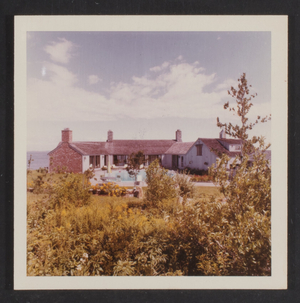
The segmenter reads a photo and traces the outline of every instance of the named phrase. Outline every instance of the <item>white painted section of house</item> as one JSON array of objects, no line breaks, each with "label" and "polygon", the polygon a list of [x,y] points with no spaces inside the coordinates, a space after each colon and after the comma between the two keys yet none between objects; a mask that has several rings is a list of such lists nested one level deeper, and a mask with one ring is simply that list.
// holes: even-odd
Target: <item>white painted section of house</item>
[{"label": "white painted section of house", "polygon": [[[217,156],[212,152],[210,150],[199,138],[192,147],[184,157],[184,167],[188,167],[190,168],[208,170],[208,169],[212,164],[216,162]],[[197,156],[197,149],[196,145],[199,144],[203,144],[202,151],[202,156]],[[206,163],[208,164],[203,164]]]},{"label": "white painted section of house", "polygon": [[241,149],[241,144],[230,144],[227,142],[225,142],[221,140],[219,141],[227,150],[235,152],[233,151],[240,151]]},{"label": "white painted section of house", "polygon": [[178,157],[178,167],[179,169],[183,169],[187,167],[188,165],[188,163],[186,155],[182,155]]},{"label": "white painted section of house", "polygon": [[85,155],[83,156],[82,157],[82,172],[86,171],[89,167],[89,156]]},{"label": "white painted section of house", "polygon": [[172,169],[172,155],[162,155],[162,165],[163,167],[168,169]]},{"label": "white painted section of house", "polygon": [[105,156],[104,155],[100,155],[100,167],[101,169],[104,165],[104,160],[105,162],[104,158]]}]

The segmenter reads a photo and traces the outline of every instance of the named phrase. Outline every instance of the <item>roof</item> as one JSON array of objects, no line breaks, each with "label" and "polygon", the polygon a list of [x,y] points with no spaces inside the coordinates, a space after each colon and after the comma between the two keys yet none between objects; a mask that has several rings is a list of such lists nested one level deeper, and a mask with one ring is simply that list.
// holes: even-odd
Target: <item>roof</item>
[{"label": "roof", "polygon": [[242,140],[240,139],[229,139],[224,138],[220,139],[216,139],[221,143],[224,142],[224,143],[233,144],[242,144]]},{"label": "roof", "polygon": [[[82,155],[129,155],[142,150],[144,154],[151,155],[159,155],[163,154],[176,155],[185,155],[191,149],[195,142],[178,142],[175,140],[114,140],[111,142],[87,142],[78,141],[67,143],[72,149]],[[222,139],[216,138],[212,139],[206,138],[199,138],[196,142],[200,139],[208,148],[219,157],[219,153],[224,153],[231,157],[234,157],[241,152],[229,152],[221,143],[237,144],[241,144],[243,140],[235,139]],[[56,148],[47,154],[50,155],[64,143],[60,142]]]},{"label": "roof", "polygon": [[106,147],[108,154],[122,155],[126,155],[140,151],[143,151],[144,154],[153,155],[163,154],[177,141],[173,140],[112,140],[114,142],[106,143]]},{"label": "roof", "polygon": [[[144,154],[151,155],[156,155],[163,154],[177,141],[173,140],[114,140],[111,142],[73,142],[69,143],[69,147],[73,149],[82,155],[100,155],[98,154],[107,155],[128,155],[142,150]],[[61,142],[56,148],[49,153],[51,153],[61,146]]]},{"label": "roof", "polygon": [[194,144],[196,142],[175,142],[165,153],[165,154],[176,155],[183,155],[187,153]]},{"label": "roof", "polygon": [[199,138],[208,148],[218,156],[219,156],[219,153],[225,154],[231,157],[235,157],[235,156],[240,154],[240,152],[233,152],[228,150],[222,145],[220,141],[225,142],[231,144],[241,144],[242,142],[242,140],[238,139],[222,139],[216,138],[212,139],[204,138]]},{"label": "roof", "polygon": [[72,147],[80,153],[80,154],[85,155],[94,155],[107,154],[105,146],[106,142],[71,142],[73,143],[69,143],[69,145],[72,149]]}]

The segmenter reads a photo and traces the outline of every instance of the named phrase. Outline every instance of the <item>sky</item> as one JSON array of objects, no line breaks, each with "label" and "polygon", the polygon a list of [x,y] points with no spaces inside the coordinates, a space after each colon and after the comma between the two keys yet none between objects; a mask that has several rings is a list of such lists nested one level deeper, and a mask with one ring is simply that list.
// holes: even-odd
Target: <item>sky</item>
[{"label": "sky", "polygon": [[[227,93],[231,86],[237,87],[240,75],[244,72],[253,92],[258,94],[252,101],[254,105],[249,114],[249,119],[255,121],[258,115],[263,116],[271,113],[271,32],[83,32],[58,32],[27,32],[27,151],[49,151],[55,148],[61,140],[61,130],[68,127],[73,131],[73,141],[106,141],[108,129],[113,131],[115,139],[175,139],[175,130],[181,129],[183,142],[192,142],[199,138],[218,138],[220,130],[215,123],[218,116],[221,122],[238,122],[237,118],[223,108],[224,103],[228,101],[234,106],[235,102]],[[255,126],[250,135],[264,135],[267,142],[271,142],[271,122]]]}]

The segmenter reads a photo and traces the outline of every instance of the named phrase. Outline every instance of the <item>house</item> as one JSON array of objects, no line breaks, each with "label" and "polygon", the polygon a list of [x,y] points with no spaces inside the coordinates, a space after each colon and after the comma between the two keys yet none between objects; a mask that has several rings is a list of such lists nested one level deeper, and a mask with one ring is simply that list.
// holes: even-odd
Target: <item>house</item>
[{"label": "house", "polygon": [[113,165],[117,168],[123,167],[126,163],[129,155],[142,150],[145,156],[145,166],[147,166],[153,161],[158,158],[163,167],[174,170],[183,169],[187,167],[191,168],[207,170],[216,160],[220,153],[225,153],[233,158],[241,151],[241,140],[231,139],[226,139],[225,132],[221,131],[219,139],[198,138],[195,142],[182,142],[182,132],[178,129],[175,134],[175,139],[167,140],[113,140],[113,132],[109,129],[106,141],[89,142],[75,141],[72,140],[72,130],[65,128],[62,132],[62,139],[56,148],[49,152],[49,172],[54,171],[59,167],[65,167],[66,171],[77,173],[81,173],[88,169],[91,165],[96,169],[100,169],[104,166]]},{"label": "house", "polygon": [[[177,167],[180,169],[189,168],[193,169],[206,170],[212,165],[221,154],[227,154],[232,160],[240,153],[242,146],[242,140],[236,139],[226,139],[226,135],[224,130],[221,130],[219,138],[199,138],[194,142],[190,143],[186,143],[180,142],[173,144],[166,153],[168,155],[172,155],[172,164],[177,163]],[[230,160],[229,163],[230,166]]]}]

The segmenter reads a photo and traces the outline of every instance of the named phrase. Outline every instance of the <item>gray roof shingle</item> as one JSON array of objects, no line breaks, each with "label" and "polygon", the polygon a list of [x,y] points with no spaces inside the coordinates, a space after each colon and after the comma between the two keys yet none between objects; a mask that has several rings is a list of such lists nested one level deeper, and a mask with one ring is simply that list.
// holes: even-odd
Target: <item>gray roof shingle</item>
[{"label": "gray roof shingle", "polygon": [[[178,142],[175,140],[114,140],[111,142],[70,142],[68,146],[82,155],[129,155],[142,150],[144,154],[151,155],[159,155],[163,154],[176,155],[184,155],[191,149],[195,142]],[[239,144],[243,141],[236,139],[221,139],[199,138],[208,148],[217,155],[220,153],[224,153],[231,157],[233,157],[239,154],[239,152],[230,152],[222,145],[220,141],[229,143],[230,144]],[[61,146],[62,142],[60,142],[56,148],[49,152],[49,155]]]},{"label": "gray roof shingle", "polygon": [[194,144],[196,142],[175,142],[165,153],[165,154],[176,155],[185,155],[190,149]]},{"label": "gray roof shingle", "polygon": [[70,143],[70,147],[76,150],[83,155],[100,155],[98,154],[107,155],[128,155],[135,152],[142,151],[148,155],[156,155],[163,154],[177,141],[173,140],[113,140],[113,142],[74,142]]}]

